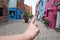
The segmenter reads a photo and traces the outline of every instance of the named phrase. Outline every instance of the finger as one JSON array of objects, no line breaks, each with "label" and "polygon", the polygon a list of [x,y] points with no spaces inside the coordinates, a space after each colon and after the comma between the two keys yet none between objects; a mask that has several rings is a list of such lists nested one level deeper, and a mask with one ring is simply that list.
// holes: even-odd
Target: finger
[{"label": "finger", "polygon": [[36,17],[33,17],[32,21],[30,22],[33,23],[33,25],[36,19]]},{"label": "finger", "polygon": [[35,25],[36,28],[38,28],[38,25]]},{"label": "finger", "polygon": [[38,25],[33,24],[35,28],[38,28]]}]

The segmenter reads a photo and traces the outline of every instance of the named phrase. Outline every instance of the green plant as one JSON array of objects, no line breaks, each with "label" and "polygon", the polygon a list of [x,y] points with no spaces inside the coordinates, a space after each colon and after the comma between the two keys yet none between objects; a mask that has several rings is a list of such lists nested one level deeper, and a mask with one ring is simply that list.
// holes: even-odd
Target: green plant
[{"label": "green plant", "polygon": [[48,19],[44,18],[44,24],[47,26],[49,26],[50,21]]},{"label": "green plant", "polygon": [[25,11],[23,14],[23,18],[26,19],[24,18],[29,18],[29,14]]},{"label": "green plant", "polygon": [[24,18],[25,22],[28,22],[29,18],[33,18],[32,17],[29,12],[24,11],[23,16],[23,20]]},{"label": "green plant", "polygon": [[31,13],[25,11],[23,14],[23,18],[32,18],[34,16],[29,14]]},{"label": "green plant", "polygon": [[43,22],[44,21],[44,17],[42,17]]},{"label": "green plant", "polygon": [[30,17],[30,19],[34,16],[32,15],[28,16]]}]

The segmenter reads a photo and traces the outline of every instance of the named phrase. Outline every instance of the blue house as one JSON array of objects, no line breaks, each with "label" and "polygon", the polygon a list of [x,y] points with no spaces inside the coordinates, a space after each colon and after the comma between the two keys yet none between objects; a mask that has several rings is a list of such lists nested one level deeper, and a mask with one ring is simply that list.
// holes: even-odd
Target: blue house
[{"label": "blue house", "polygon": [[16,20],[16,18],[17,14],[16,16],[17,10],[17,0],[9,0],[8,11],[8,20]]},{"label": "blue house", "polygon": [[23,18],[21,16],[21,15],[23,12],[23,10],[17,8],[17,0],[9,0],[8,11],[8,19],[11,20],[15,20]]},{"label": "blue house", "polygon": [[45,10],[45,6],[46,0],[40,0],[40,19],[41,21]]},{"label": "blue house", "polygon": [[16,20],[16,15],[17,17],[16,12],[17,14],[17,9],[15,8],[8,8],[8,20],[14,20],[12,19]]},{"label": "blue house", "polygon": [[38,1],[38,3],[36,5],[35,15],[37,16],[37,20],[39,20],[40,15],[39,17],[40,13],[40,1]]}]

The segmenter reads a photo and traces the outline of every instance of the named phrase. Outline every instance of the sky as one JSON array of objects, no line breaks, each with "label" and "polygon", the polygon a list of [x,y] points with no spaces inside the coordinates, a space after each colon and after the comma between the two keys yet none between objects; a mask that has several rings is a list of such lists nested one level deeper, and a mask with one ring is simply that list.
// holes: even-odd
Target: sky
[{"label": "sky", "polygon": [[32,14],[35,15],[35,11],[36,3],[40,0],[25,0],[25,2],[24,3],[30,6],[32,6]]}]

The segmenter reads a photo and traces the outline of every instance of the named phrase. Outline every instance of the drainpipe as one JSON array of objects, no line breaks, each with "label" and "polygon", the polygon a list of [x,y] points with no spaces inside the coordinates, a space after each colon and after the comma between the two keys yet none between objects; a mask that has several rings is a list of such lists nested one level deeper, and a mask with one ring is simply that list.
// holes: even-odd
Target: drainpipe
[{"label": "drainpipe", "polygon": [[17,13],[18,5],[18,0],[17,0],[16,11],[16,18],[17,20],[17,15],[18,11]]}]

